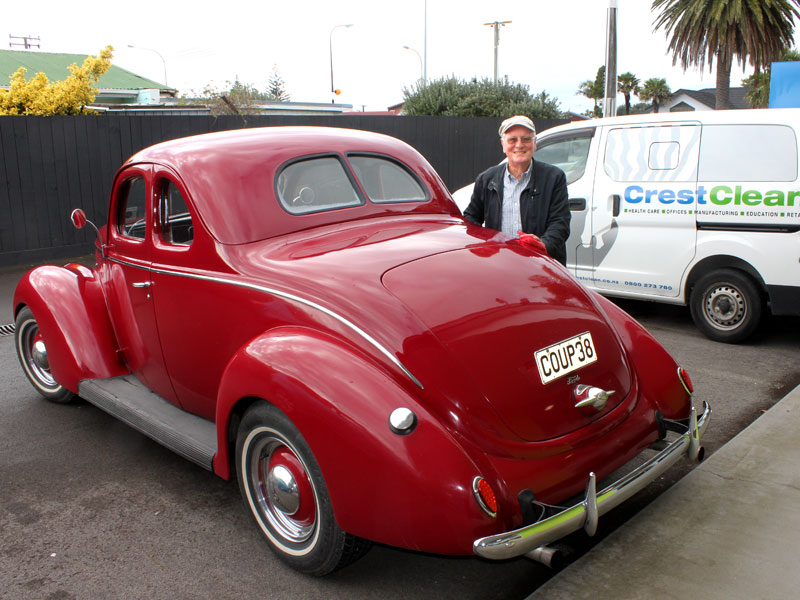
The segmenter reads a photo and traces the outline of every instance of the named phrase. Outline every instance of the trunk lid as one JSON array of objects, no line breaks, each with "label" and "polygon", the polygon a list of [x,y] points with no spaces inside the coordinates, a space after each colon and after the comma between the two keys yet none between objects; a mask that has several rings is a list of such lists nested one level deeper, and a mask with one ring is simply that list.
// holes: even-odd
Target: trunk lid
[{"label": "trunk lid", "polygon": [[[587,291],[553,261],[540,259],[516,244],[485,244],[478,247],[443,252],[418,259],[390,269],[383,276],[383,285],[407,306],[432,332],[463,369],[506,425],[525,441],[540,441],[559,437],[587,425],[625,401],[631,388],[632,375],[624,352],[616,336]],[[580,383],[615,392],[602,408],[576,408],[573,390]]]}]

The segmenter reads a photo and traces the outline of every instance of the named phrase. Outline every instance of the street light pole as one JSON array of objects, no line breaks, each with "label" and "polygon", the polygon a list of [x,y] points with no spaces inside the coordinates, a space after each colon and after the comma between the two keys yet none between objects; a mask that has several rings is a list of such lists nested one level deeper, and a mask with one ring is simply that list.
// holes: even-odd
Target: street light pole
[{"label": "street light pole", "polygon": [[502,21],[504,22],[494,21],[496,22],[486,23],[483,25],[488,26],[492,26],[494,29],[494,83],[497,84],[498,76],[498,60],[499,38],[499,27],[511,23],[511,21]]},{"label": "street light pole", "polygon": [[129,44],[128,47],[130,48],[144,50],[153,52],[158,55],[162,62],[164,71],[164,80],[165,86],[168,86],[167,75],[166,63],[164,58],[156,49],[147,48],[136,46]]},{"label": "street light pole", "polygon": [[406,45],[407,46],[403,46],[404,49],[409,50],[415,53],[419,59],[420,65],[420,81],[424,84],[426,83],[425,78],[423,67],[423,63],[422,58],[417,50],[413,48]]},{"label": "street light pole", "polygon": [[348,28],[353,26],[353,24],[341,24],[333,27],[330,32],[329,37],[329,46],[330,64],[331,86],[332,100],[332,104],[335,103],[335,97],[336,93],[334,85],[333,66],[332,39],[333,32],[338,28],[342,27],[344,28]]}]

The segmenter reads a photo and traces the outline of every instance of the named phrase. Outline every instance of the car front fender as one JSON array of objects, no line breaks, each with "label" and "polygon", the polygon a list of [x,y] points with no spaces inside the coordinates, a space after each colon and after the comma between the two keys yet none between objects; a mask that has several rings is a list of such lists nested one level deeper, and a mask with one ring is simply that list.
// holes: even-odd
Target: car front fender
[{"label": "car front fender", "polygon": [[78,382],[84,379],[99,379],[117,376],[128,372],[117,360],[117,346],[100,282],[92,270],[82,265],[70,264],[64,267],[54,266],[43,266],[35,268],[24,275],[16,287],[13,302],[15,318],[23,306],[28,306],[33,313],[48,351],[51,372],[56,381],[77,394]]},{"label": "car front fender", "polygon": [[[413,384],[393,378],[390,372],[351,345],[326,334],[302,328],[282,328],[268,332],[245,345],[229,363],[223,375],[217,403],[218,451],[214,464],[218,475],[230,474],[229,420],[238,402],[259,397],[279,407],[297,427],[312,450],[323,474],[339,527],[352,534],[386,544],[431,552],[470,554],[476,531],[492,532],[503,526],[480,509],[471,486],[476,475],[492,478],[485,465],[481,473],[475,461],[423,406],[417,394],[421,393]],[[415,427],[405,435],[393,432],[388,421],[392,411],[401,406],[412,410],[418,419]]]}]

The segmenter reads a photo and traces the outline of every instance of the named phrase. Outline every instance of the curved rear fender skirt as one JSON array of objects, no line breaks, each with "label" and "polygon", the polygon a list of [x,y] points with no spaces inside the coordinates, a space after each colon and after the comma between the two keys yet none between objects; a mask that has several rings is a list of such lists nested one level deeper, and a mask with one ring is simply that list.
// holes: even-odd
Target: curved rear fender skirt
[{"label": "curved rear fender skirt", "polygon": [[14,312],[15,316],[23,306],[28,306],[36,319],[43,339],[47,347],[51,371],[56,381],[68,389],[77,393],[78,382],[83,379],[108,378],[128,372],[117,360],[117,347],[100,283],[92,270],[80,265],[68,265],[67,267],[47,266],[38,267],[24,275],[18,284],[14,296]]},{"label": "curved rear fender skirt", "polygon": [[691,411],[691,398],[684,389],[678,377],[678,364],[660,343],[636,321],[611,301],[598,295],[598,302],[606,313],[619,335],[637,376],[641,397],[666,418],[675,420],[688,418]]},{"label": "curved rear fender skirt", "polygon": [[[414,398],[417,388],[399,374],[396,378],[353,348],[330,336],[303,328],[284,328],[270,331],[242,348],[227,366],[222,378],[217,405],[218,453],[214,460],[215,472],[223,476],[230,470],[228,420],[239,399],[260,397],[279,407],[296,425],[312,449],[323,473],[339,527],[354,535],[395,546],[431,552],[470,555],[473,542],[480,533],[500,531],[512,521],[490,518],[479,508],[471,489],[472,478],[481,474],[492,482],[496,481],[486,458],[477,459],[485,465],[481,471],[463,448]],[[392,410],[404,406],[415,412],[419,423],[411,433],[402,436],[391,432],[388,421]]]}]

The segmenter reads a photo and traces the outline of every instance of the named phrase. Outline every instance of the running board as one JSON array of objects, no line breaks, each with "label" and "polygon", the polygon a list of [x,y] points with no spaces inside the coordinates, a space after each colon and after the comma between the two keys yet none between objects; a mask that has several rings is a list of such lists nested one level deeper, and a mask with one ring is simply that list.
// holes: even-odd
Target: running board
[{"label": "running board", "polygon": [[213,460],[217,447],[217,435],[215,423],[184,411],[150,391],[133,374],[105,379],[83,380],[78,384],[78,394],[82,398],[183,457],[210,471],[213,471]]}]

